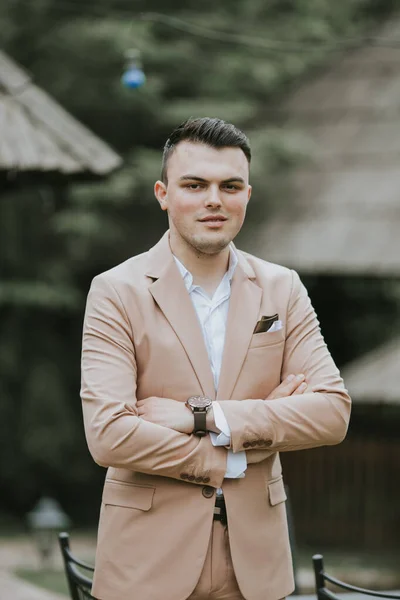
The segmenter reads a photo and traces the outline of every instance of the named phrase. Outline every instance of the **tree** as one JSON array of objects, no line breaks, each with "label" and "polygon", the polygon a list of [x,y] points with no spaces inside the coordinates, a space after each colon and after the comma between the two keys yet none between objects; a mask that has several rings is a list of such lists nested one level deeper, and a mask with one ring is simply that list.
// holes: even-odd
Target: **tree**
[{"label": "tree", "polygon": [[[247,229],[273,197],[276,174],[285,172],[299,157],[276,124],[269,120],[266,108],[275,104],[306,72],[335,58],[327,45],[343,38],[361,35],[393,8],[389,0],[343,0],[333,3],[328,0],[223,0],[219,2],[186,0],[136,0],[133,4],[122,0],[39,0],[3,0],[0,7],[0,22],[5,50],[32,72],[38,84],[58,99],[65,107],[125,156],[125,167],[106,183],[70,185],[67,202],[59,208],[52,189],[42,186],[2,193],[0,208],[1,272],[0,305],[2,332],[0,343],[0,406],[1,506],[22,516],[43,490],[63,497],[65,508],[77,519],[98,514],[90,508],[93,497],[98,495],[102,472],[93,465],[85,448],[79,399],[79,371],[80,335],[85,297],[92,276],[153,244],[167,223],[153,200],[152,186],[159,173],[161,147],[175,124],[192,115],[211,115],[233,121],[250,133],[255,157],[252,172],[254,194]],[[122,87],[119,80],[124,66],[124,52],[132,46],[141,48],[147,79],[146,86],[133,92]],[[316,297],[321,294],[318,287],[311,290]],[[165,16],[151,16],[151,10]],[[82,488],[88,493],[83,502]]]}]

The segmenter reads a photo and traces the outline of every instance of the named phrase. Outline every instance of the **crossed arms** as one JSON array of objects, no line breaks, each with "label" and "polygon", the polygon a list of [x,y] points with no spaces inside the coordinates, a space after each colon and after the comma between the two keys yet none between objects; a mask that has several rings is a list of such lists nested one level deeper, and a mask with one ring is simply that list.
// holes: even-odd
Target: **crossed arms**
[{"label": "crossed arms", "polygon": [[[139,417],[153,423],[167,427],[181,433],[191,434],[193,430],[194,420],[191,410],[182,402],[167,398],[154,397],[150,397],[136,402]],[[270,400],[289,396],[293,394],[303,394],[307,387],[303,374],[294,375],[290,374],[265,400]],[[212,432],[219,433],[220,431],[215,424],[213,408],[207,412],[207,430]]]},{"label": "crossed arms", "polygon": [[[98,464],[180,479],[183,471],[200,480],[209,479],[210,486],[221,487],[226,470],[227,450],[222,447],[213,447],[208,435],[201,439],[189,434],[193,427],[193,416],[183,403],[170,400],[168,410],[174,410],[174,422],[168,420],[166,400],[152,398],[136,402],[136,362],[129,322],[123,304],[111,278],[102,275],[94,279],[88,298],[84,325],[82,355],[82,384],[81,391],[85,428],[88,445],[94,459]],[[268,450],[247,450],[247,463],[258,462],[277,451],[286,451],[339,443],[346,434],[350,412],[350,399],[320,333],[318,322],[305,290],[297,275],[293,272],[293,282],[287,316],[287,330],[282,377],[286,381],[289,374],[304,373],[307,387],[301,390],[297,387],[289,393],[291,387],[287,381],[267,400],[223,400],[223,410],[231,431],[231,447],[235,453],[246,449],[246,442],[262,437],[268,440]],[[215,424],[209,415],[209,430],[215,429]]]}]

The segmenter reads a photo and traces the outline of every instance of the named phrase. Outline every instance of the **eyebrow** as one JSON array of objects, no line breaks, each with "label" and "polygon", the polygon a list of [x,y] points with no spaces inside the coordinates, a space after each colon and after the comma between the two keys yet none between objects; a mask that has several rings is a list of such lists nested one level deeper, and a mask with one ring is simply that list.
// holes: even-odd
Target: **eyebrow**
[{"label": "eyebrow", "polygon": [[[207,183],[209,182],[205,179],[191,174],[180,177],[179,181],[197,181],[203,183]],[[245,184],[245,180],[241,177],[237,176],[222,181],[221,183],[225,184],[235,182],[237,182]]]}]

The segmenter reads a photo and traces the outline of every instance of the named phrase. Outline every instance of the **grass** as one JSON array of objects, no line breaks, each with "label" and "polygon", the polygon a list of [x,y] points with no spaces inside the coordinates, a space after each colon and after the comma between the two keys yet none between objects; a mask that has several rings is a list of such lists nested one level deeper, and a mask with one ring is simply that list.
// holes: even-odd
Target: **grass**
[{"label": "grass", "polygon": [[[379,590],[391,590],[400,588],[400,575],[398,567],[398,554],[394,551],[377,552],[353,551],[349,549],[339,550],[331,548],[318,548],[319,552],[323,554],[325,568],[328,573],[356,586]],[[314,578],[312,570],[312,555],[317,553],[315,549],[302,548],[297,550],[295,557],[299,578],[299,584],[301,588],[301,593],[314,593]]]},{"label": "grass", "polygon": [[[398,572],[398,555],[395,551],[379,552],[374,553],[357,550],[352,551],[344,549],[339,550],[331,549],[319,549],[319,553],[322,553],[327,567],[336,568],[346,567],[350,570],[365,569],[380,569]],[[312,569],[312,564],[311,559],[312,555],[318,552],[313,548],[302,547],[297,549],[297,559],[299,567]]]},{"label": "grass", "polygon": [[[326,561],[326,566],[332,569],[333,575],[339,568],[339,575],[342,575],[341,570],[345,568],[346,576],[353,580],[357,574],[361,570],[365,572],[371,569],[378,569],[381,576],[387,570],[397,573],[398,565],[398,560],[394,553],[390,555],[386,553],[379,555],[373,555],[365,553],[338,552],[330,550],[324,552],[324,557]],[[67,583],[64,571],[50,568],[38,570],[38,569],[19,568],[14,571],[17,576],[32,584],[54,593],[69,595]],[[298,567],[306,568],[311,570],[311,557],[313,553],[310,549],[302,548],[297,554]],[[378,575],[377,580],[372,587],[381,588],[381,582]],[[301,593],[312,592],[313,588],[309,590],[303,588]],[[357,582],[356,578],[352,583],[363,585],[363,581]]]},{"label": "grass", "polygon": [[30,583],[43,588],[49,591],[62,594],[68,596],[68,588],[66,578],[64,572],[60,570],[46,569],[40,570],[34,569],[20,568],[15,571],[16,575],[21,578]]},{"label": "grass", "polygon": [[[396,588],[400,587],[400,575],[398,567],[398,553],[391,551],[369,553],[347,549],[338,550],[331,548],[318,548],[324,556],[326,569],[344,580],[350,580],[355,584],[368,587],[374,587],[378,589]],[[54,593],[59,593],[68,596],[68,588],[64,571],[57,567],[44,569],[22,567],[15,569],[15,574],[26,581]],[[316,548],[298,547],[296,554],[297,568],[304,569],[311,573],[312,569],[311,557],[316,552]],[[72,540],[72,549],[75,538],[81,536],[85,538],[89,533],[85,532],[76,532]],[[84,554],[80,557],[90,563],[94,563],[94,556],[89,557]],[[19,532],[15,532],[11,539],[19,537]],[[303,593],[307,591],[305,582]],[[94,539],[92,534],[89,539]]]}]

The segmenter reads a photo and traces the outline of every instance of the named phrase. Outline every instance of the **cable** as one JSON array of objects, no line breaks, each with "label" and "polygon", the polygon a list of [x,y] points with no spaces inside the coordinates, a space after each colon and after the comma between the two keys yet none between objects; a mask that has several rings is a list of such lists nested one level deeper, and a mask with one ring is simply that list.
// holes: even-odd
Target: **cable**
[{"label": "cable", "polygon": [[[150,12],[136,14],[137,20],[159,23],[199,37],[226,43],[234,44],[261,49],[268,52],[285,53],[325,51],[330,52],[353,49],[367,44],[387,48],[400,49],[400,39],[382,38],[368,35],[355,38],[345,38],[331,42],[315,43],[298,42],[294,43],[283,40],[252,37],[240,34],[224,32],[209,28],[161,13]],[[83,18],[88,15],[99,18],[132,16],[132,12],[128,9],[114,8],[101,4],[100,0],[94,5],[83,1],[78,3],[73,0],[57,0],[57,8],[73,8],[78,11],[77,18]],[[91,10],[82,16],[82,6],[89,8]],[[31,0],[18,0],[21,2],[30,4]]]},{"label": "cable", "polygon": [[159,13],[141,13],[139,19],[162,23],[170,26],[185,32],[215,40],[262,48],[268,50],[283,52],[315,51],[323,48],[332,51],[348,49],[369,43],[377,46],[400,48],[400,40],[386,40],[383,38],[375,38],[371,36],[366,36],[358,38],[349,38],[329,43],[319,44],[293,43],[287,41],[255,38],[238,34],[232,34],[225,32],[210,29],[200,25],[190,23],[176,17],[172,17]]}]

